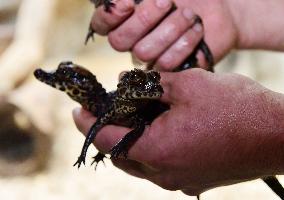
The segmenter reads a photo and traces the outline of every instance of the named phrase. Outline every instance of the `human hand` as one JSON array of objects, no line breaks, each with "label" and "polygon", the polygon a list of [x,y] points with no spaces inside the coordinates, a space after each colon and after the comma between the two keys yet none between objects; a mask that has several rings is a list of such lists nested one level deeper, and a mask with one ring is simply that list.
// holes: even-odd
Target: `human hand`
[{"label": "human hand", "polygon": [[[128,160],[120,159],[111,159],[114,165],[132,175],[149,180],[165,189],[174,190],[181,190],[188,195],[196,195],[211,188],[223,185],[231,184],[268,175],[283,173],[283,135],[284,107],[283,95],[277,94],[264,88],[252,80],[236,74],[213,74],[200,69],[194,69],[176,73],[161,73],[161,83],[165,92],[161,100],[171,105],[170,110],[162,114],[147,127],[144,133],[129,150]],[[107,153],[130,129],[112,125],[108,125],[99,132],[93,144],[102,152]],[[79,130],[85,134],[96,119],[90,113],[77,108],[73,113],[74,119]]]},{"label": "human hand", "polygon": [[[114,2],[116,6],[111,8],[112,12],[105,12],[104,7],[99,7],[93,15],[92,24],[93,29],[99,34],[104,35],[108,34],[110,44],[118,51],[126,51],[131,50],[135,57],[142,61],[147,62],[155,61],[157,67],[161,70],[165,70],[170,71],[183,62],[192,52],[195,47],[203,37],[205,31],[205,39],[213,53],[215,62],[220,59],[231,49],[235,47],[237,32],[230,12],[226,1],[216,0],[197,1],[179,0],[174,1],[178,8],[170,15],[165,18],[172,5],[172,0],[145,0],[135,7],[133,0],[120,0]],[[202,53],[198,54],[199,65],[205,68],[207,64]],[[200,24],[194,24],[194,20],[197,14],[203,19],[204,27]]]},{"label": "human hand", "polygon": [[[173,0],[178,8],[175,12],[163,19],[163,18],[171,6],[170,0],[145,0],[135,7],[133,0],[113,0],[116,6],[112,8],[112,12],[107,14],[101,6],[96,10],[92,19],[92,28],[99,34],[104,35],[108,34],[110,44],[118,51],[131,51],[139,60],[147,62],[156,61],[156,65],[160,70],[169,71],[173,69],[184,61],[191,53],[202,37],[205,36],[205,40],[213,54],[215,62],[219,61],[231,50],[235,48],[240,49],[260,49],[284,51],[284,35],[280,34],[284,28],[284,12],[283,14],[284,5],[282,0],[261,1],[255,0],[250,1],[236,0]],[[185,17],[186,16],[190,18],[196,14],[203,19],[204,26],[197,25],[193,26],[192,20]],[[206,68],[206,63],[203,55],[199,52],[198,57],[200,67]]]}]

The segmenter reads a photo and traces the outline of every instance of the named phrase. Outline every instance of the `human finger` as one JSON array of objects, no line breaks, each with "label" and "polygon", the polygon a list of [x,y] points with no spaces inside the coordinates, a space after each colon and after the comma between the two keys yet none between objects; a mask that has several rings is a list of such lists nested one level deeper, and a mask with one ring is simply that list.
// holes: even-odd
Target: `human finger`
[{"label": "human finger", "polygon": [[198,95],[200,89],[202,88],[206,88],[210,87],[211,81],[213,76],[217,76],[216,75],[203,69],[197,68],[192,68],[194,69],[190,69],[179,72],[171,73],[173,72],[162,72],[160,73],[161,77],[161,84],[163,88],[164,92],[160,100],[170,105],[181,104],[190,102],[190,98],[188,97],[195,97],[193,96]]},{"label": "human finger", "polygon": [[[127,173],[140,178],[145,178],[154,172],[151,168],[141,163],[134,160],[127,159],[127,160],[120,158],[114,158],[116,159],[112,159],[112,161],[114,165]],[[117,141],[125,135],[123,131],[119,131],[116,126],[115,131],[114,131],[113,127],[108,126],[108,128],[104,130],[102,134],[98,134],[98,136],[95,140],[94,142],[100,151],[101,152],[105,153],[109,153],[109,150],[115,143]],[[93,123],[95,122],[96,118],[91,115],[92,114],[88,112],[81,108],[75,108],[72,113],[73,113],[73,117],[76,125],[79,130],[86,136],[88,132]],[[107,134],[111,129],[114,134]]]},{"label": "human finger", "polygon": [[111,12],[106,12],[104,7],[102,6],[98,7],[94,13],[92,17],[91,25],[93,30],[97,33],[101,35],[105,35],[111,30],[120,25],[125,20],[133,13],[135,4],[133,0],[120,0],[116,2],[115,1],[115,6],[111,8]]},{"label": "human finger", "polygon": [[[155,119],[155,120],[150,126],[146,126],[145,130],[142,135],[139,139],[129,146],[127,157],[128,160],[133,160],[141,163],[145,165],[150,168],[153,160],[157,160],[156,158],[158,154],[159,147],[154,143],[158,142],[154,138],[160,133],[165,131],[163,127],[166,117],[162,117],[163,113],[162,115]],[[105,125],[99,132],[93,142],[99,151],[106,154],[110,153],[110,151],[125,135],[131,131],[129,128],[112,125]],[[87,134],[90,128],[93,125],[95,118],[85,111],[81,109],[74,109],[73,114],[74,120],[79,130],[81,130],[84,135],[88,135]],[[122,154],[119,158],[123,158]],[[154,167],[150,169],[154,171]],[[144,154],[148,151],[149,153]]]},{"label": "human finger", "polygon": [[155,60],[175,42],[191,27],[195,24],[195,16],[192,10],[188,8],[178,8],[167,17],[154,29],[141,40],[134,46],[133,51],[134,55],[140,60],[146,62],[150,62]]},{"label": "human finger", "polygon": [[127,19],[127,20],[114,30],[110,32],[108,37],[109,41],[113,48],[119,51],[126,51],[131,49],[137,41],[139,41],[146,34],[157,25],[160,21],[167,13],[171,9],[172,5],[171,0],[143,0],[140,4],[136,6],[135,11],[132,16]]},{"label": "human finger", "polygon": [[73,108],[72,114],[75,124],[78,130],[85,135],[87,134],[91,126],[95,123],[96,119],[91,113],[83,109],[83,108],[78,107],[74,109]]},{"label": "human finger", "polygon": [[192,28],[188,30],[172,45],[157,59],[155,66],[158,69],[164,71],[171,71],[184,62],[184,61],[194,50],[202,38],[203,33],[203,29],[201,24],[197,23]]}]

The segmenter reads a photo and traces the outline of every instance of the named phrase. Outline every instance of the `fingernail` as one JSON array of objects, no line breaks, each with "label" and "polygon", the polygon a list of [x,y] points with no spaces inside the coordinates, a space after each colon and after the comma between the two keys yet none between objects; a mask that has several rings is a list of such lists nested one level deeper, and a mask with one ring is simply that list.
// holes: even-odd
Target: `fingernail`
[{"label": "fingernail", "polygon": [[186,19],[191,20],[193,19],[194,15],[193,11],[192,10],[188,8],[184,8],[182,14],[183,12],[183,15]]},{"label": "fingernail", "polygon": [[169,0],[156,0],[156,6],[159,8],[166,8],[170,6],[171,5],[171,1]]},{"label": "fingernail", "polygon": [[193,26],[193,30],[199,33],[200,32],[201,32],[203,28],[201,24],[199,23],[198,23]]}]

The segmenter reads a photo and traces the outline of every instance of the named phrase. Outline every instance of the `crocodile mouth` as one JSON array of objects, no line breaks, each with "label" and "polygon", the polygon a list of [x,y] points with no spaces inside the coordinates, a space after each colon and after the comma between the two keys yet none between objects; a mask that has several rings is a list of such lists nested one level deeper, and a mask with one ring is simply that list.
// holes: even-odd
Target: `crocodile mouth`
[{"label": "crocodile mouth", "polygon": [[60,80],[60,78],[57,78],[56,73],[56,71],[51,72],[47,72],[41,69],[37,69],[34,71],[34,75],[38,80],[51,86],[62,91],[66,91],[67,89],[67,85],[65,81],[64,80]]},{"label": "crocodile mouth", "polygon": [[52,72],[50,73],[45,71],[41,69],[36,69],[34,72],[34,76],[40,81],[52,86],[53,86],[55,79],[54,81],[54,76]]}]

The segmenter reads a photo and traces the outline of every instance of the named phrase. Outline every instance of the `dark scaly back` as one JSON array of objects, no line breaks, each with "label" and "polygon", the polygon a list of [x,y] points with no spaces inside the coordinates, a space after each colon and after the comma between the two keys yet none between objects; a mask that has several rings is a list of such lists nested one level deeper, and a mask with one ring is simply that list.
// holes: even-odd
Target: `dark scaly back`
[{"label": "dark scaly back", "polygon": [[111,101],[106,91],[98,81],[94,75],[86,69],[81,66],[74,64],[71,62],[61,62],[56,70],[52,72],[46,72],[41,69],[37,69],[34,73],[35,77],[39,80],[49,85],[66,93],[74,100],[82,105],[85,109],[90,111],[96,116],[101,115],[99,114],[104,113]]}]

